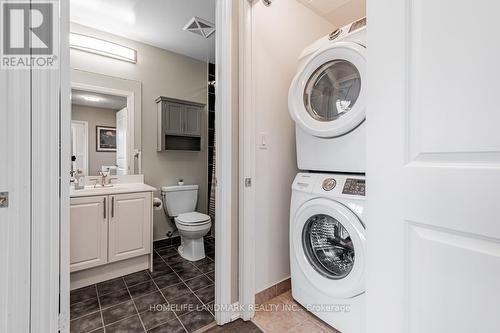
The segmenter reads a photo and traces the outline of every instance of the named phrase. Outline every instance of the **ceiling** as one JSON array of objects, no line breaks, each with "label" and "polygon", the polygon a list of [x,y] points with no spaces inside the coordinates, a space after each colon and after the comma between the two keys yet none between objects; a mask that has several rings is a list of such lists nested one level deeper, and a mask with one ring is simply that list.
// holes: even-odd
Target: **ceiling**
[{"label": "ceiling", "polygon": [[215,0],[70,0],[71,12],[71,21],[83,25],[178,53],[203,61],[215,62],[215,33],[207,39],[182,29],[194,16],[196,16],[215,24]]},{"label": "ceiling", "polygon": [[326,19],[337,27],[341,27],[358,19],[366,16],[366,0],[296,0],[298,1],[318,14]]},{"label": "ceiling", "polygon": [[71,96],[71,101],[73,105],[78,105],[82,106],[103,108],[117,110],[117,111],[123,109],[127,104],[127,98],[125,97],[92,92],[85,91],[73,89]]}]

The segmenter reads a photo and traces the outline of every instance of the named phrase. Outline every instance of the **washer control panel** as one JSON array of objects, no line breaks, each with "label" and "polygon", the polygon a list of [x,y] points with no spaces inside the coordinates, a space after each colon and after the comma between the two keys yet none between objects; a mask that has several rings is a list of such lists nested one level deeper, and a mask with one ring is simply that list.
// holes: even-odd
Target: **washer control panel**
[{"label": "washer control panel", "polygon": [[347,178],[344,185],[342,193],[344,194],[353,195],[365,196],[365,179]]},{"label": "washer control panel", "polygon": [[330,191],[334,189],[337,183],[335,179],[333,178],[327,178],[323,181],[322,186],[323,190],[328,191]]},{"label": "washer control panel", "polygon": [[292,185],[292,192],[299,192],[321,196],[334,198],[334,197],[364,200],[365,196],[365,177],[361,175],[335,173],[337,174],[313,173],[298,173]]}]

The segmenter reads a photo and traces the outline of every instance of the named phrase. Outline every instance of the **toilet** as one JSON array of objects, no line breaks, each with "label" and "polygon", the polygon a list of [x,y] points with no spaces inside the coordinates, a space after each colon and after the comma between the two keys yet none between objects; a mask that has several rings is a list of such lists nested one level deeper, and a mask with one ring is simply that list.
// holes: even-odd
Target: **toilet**
[{"label": "toilet", "polygon": [[178,249],[178,253],[185,259],[191,261],[196,261],[205,258],[204,237],[210,230],[212,225],[210,216],[200,213],[195,211],[197,203],[199,187],[198,185],[183,185],[181,186],[166,186],[161,188],[162,192],[162,198],[165,206],[170,217],[173,217],[181,238],[181,244]]}]

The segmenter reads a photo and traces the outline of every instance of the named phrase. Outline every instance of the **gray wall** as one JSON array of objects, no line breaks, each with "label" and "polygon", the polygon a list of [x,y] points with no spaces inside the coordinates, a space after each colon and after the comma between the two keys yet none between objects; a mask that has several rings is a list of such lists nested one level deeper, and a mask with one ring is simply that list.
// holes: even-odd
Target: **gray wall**
[{"label": "gray wall", "polygon": [[[137,50],[138,59],[137,64],[129,63],[87,53],[76,50],[71,50],[71,68],[120,78],[142,82],[142,138],[143,172],[147,184],[158,188],[162,186],[175,184],[179,178],[183,178],[186,184],[200,184],[198,211],[206,213],[207,209],[207,113],[205,112],[202,125],[205,130],[202,139],[203,146],[201,152],[156,152],[156,132],[157,120],[155,99],[159,96],[165,96],[207,104],[207,64],[203,62],[145,44],[76,24],[71,24],[71,31],[101,38],[127,46]],[[163,213],[155,210],[154,219],[154,239],[162,239],[170,228]]]},{"label": "gray wall", "polygon": [[97,138],[96,131],[96,126],[116,127],[116,110],[101,108],[82,106],[76,105],[72,105],[72,115],[71,119],[73,120],[88,121],[88,157],[89,159],[88,164],[89,166],[88,175],[98,175],[98,171],[100,171],[102,165],[116,165],[116,152],[97,152],[96,145]]}]

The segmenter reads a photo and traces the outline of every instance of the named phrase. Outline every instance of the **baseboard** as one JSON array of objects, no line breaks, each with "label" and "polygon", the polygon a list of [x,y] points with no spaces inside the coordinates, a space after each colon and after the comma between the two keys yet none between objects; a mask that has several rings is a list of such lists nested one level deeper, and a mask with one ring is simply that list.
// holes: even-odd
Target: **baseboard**
[{"label": "baseboard", "polygon": [[[240,311],[236,311],[238,312],[235,312],[231,315],[230,320],[232,322],[239,319],[241,316],[241,315]],[[239,302],[235,302],[237,303],[233,303],[233,307],[234,309],[238,309],[239,307]]]},{"label": "baseboard", "polygon": [[288,291],[291,289],[291,280],[292,279],[288,278],[284,280],[268,288],[267,288],[260,292],[255,295],[255,300],[256,304],[262,304]]},{"label": "baseboard", "polygon": [[153,243],[154,250],[155,249],[171,246],[180,245],[181,241],[180,236],[174,236],[176,237],[167,238],[156,240]]}]

